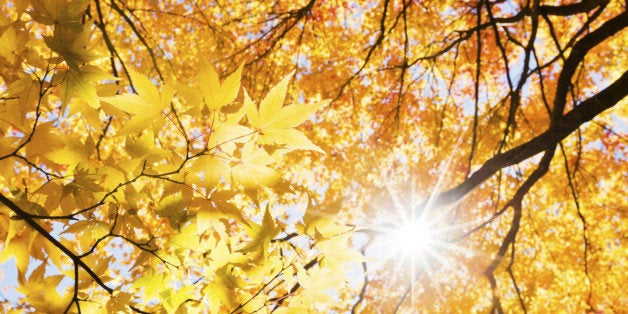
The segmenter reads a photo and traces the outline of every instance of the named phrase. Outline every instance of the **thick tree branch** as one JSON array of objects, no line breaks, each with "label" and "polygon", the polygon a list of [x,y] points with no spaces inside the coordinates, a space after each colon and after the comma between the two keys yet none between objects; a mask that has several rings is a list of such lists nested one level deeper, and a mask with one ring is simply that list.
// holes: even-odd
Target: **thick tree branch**
[{"label": "thick tree branch", "polygon": [[[498,24],[509,24],[518,22],[529,16],[543,15],[554,16],[569,16],[588,12],[598,7],[606,5],[610,0],[585,0],[578,3],[558,6],[546,5],[541,5],[536,8],[529,7],[525,7],[515,14],[515,15],[503,17],[495,17],[495,22]],[[466,32],[476,32],[478,28],[483,29],[491,26],[492,21],[488,23],[485,23],[468,30]]]},{"label": "thick tree branch", "polygon": [[[602,112],[614,106],[628,94],[628,72],[624,72],[622,76],[602,91],[583,102],[565,115],[546,131],[525,143],[510,150],[496,155],[485,162],[482,167],[457,186],[439,194],[429,201],[430,206],[437,207],[453,203],[459,200],[483,182],[495,174],[498,170],[521,162],[556,145],[561,140],[565,138],[583,124],[589,121]],[[414,209],[419,211],[427,206],[427,200]]]},{"label": "thick tree branch", "polygon": [[583,0],[583,1],[576,3],[566,5],[558,6],[543,5],[539,6],[538,11],[543,14],[561,16],[569,16],[581,13],[585,13],[590,11],[601,5],[605,4],[609,2],[609,0]]},{"label": "thick tree branch", "polygon": [[33,219],[30,214],[26,212],[9,199],[2,194],[0,194],[0,202],[9,208],[29,225],[58,248],[65,254],[72,259],[73,262],[85,270],[94,280],[94,281],[109,293],[113,292],[112,288],[108,287],[92,269],[82,261],[80,257],[75,254],[56,239]]},{"label": "thick tree branch", "polygon": [[554,101],[554,105],[552,113],[552,124],[557,123],[563,114],[567,99],[566,100],[571,84],[571,80],[578,66],[590,49],[596,46],[605,40],[613,36],[628,25],[628,10],[605,22],[602,26],[586,35],[574,45],[569,56],[565,61],[564,65],[557,82],[557,88]]}]

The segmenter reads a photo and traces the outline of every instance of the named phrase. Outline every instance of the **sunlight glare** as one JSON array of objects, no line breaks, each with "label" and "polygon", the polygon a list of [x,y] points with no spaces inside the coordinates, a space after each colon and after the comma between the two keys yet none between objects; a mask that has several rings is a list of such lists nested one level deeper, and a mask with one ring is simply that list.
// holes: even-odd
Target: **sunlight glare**
[{"label": "sunlight glare", "polygon": [[433,239],[433,234],[428,225],[421,221],[407,222],[392,232],[395,248],[400,251],[404,252],[407,254],[415,254],[422,253],[433,245],[434,237]]}]

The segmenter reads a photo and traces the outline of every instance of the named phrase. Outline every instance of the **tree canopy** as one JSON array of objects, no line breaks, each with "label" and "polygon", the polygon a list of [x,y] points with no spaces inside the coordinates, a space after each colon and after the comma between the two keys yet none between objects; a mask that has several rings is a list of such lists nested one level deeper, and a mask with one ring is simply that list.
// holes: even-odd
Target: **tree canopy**
[{"label": "tree canopy", "polygon": [[317,0],[295,1],[115,0],[0,0],[0,268],[15,272],[15,285],[0,284],[1,311],[185,313],[426,312],[625,312],[628,308],[624,285],[628,280],[627,168],[628,16],[626,0],[373,1]]}]

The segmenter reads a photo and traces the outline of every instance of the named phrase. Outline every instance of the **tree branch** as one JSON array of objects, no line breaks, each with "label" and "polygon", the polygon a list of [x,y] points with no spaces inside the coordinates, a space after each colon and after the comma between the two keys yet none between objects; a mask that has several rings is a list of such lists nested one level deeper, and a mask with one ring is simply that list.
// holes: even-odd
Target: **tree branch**
[{"label": "tree branch", "polygon": [[[628,94],[628,72],[624,72],[622,76],[606,88],[597,94],[584,101],[578,106],[565,115],[546,131],[523,144],[503,153],[498,154],[486,161],[483,166],[457,186],[447,191],[437,194],[430,202],[430,206],[437,207],[453,203],[459,200],[483,182],[492,176],[499,170],[505,167],[517,164],[555,145],[574,131],[584,123],[589,121],[604,111],[614,106]],[[427,200],[414,209],[418,212],[427,206]]]},{"label": "tree branch", "polygon": [[85,270],[94,280],[94,281],[109,293],[113,293],[113,289],[107,286],[91,268],[82,261],[80,257],[79,257],[56,239],[33,219],[30,214],[26,212],[9,199],[0,193],[0,202],[9,208],[29,225],[58,248],[65,254],[72,259],[73,262]]},{"label": "tree branch", "polygon": [[574,45],[568,57],[565,61],[557,82],[557,88],[554,101],[554,105],[552,113],[552,125],[556,123],[563,116],[563,112],[566,104],[566,100],[571,84],[571,80],[578,66],[587,53],[591,49],[605,40],[611,37],[628,25],[628,10],[605,22],[602,26],[586,35]]}]

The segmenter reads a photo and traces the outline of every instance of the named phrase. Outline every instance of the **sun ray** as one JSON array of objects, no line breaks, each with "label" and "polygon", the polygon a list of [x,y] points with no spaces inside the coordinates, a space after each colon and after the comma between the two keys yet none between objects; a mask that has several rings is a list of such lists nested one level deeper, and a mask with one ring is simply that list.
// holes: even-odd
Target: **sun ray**
[{"label": "sun ray", "polygon": [[[445,175],[449,172],[449,168],[455,154],[451,153],[446,162],[439,171],[438,178],[433,190],[431,192],[424,209],[422,209],[421,215],[422,217],[425,213],[431,209],[435,198],[443,182]],[[457,151],[463,137],[460,137],[454,148],[451,152],[456,152]],[[412,208],[413,213],[415,208]]]},{"label": "sun ray", "polygon": [[[465,259],[473,257],[491,258],[490,254],[466,247],[459,235],[466,234],[485,219],[476,219],[457,222],[459,202],[446,206],[434,208],[438,193],[448,183],[454,153],[439,167],[436,182],[427,195],[418,192],[415,180],[410,179],[409,185],[400,190],[394,180],[383,183],[384,192],[389,203],[379,204],[375,202],[368,205],[382,214],[377,223],[362,223],[358,228],[374,236],[379,246],[370,252],[378,258],[371,260],[376,267],[370,267],[369,271],[376,272],[383,267],[390,267],[391,280],[388,284],[396,285],[401,282],[407,282],[409,289],[406,296],[409,300],[401,301],[414,308],[418,295],[431,288],[439,299],[444,297],[440,281],[436,280],[440,273],[451,267],[456,259]],[[381,172],[395,178],[390,172]],[[431,284],[424,286],[426,280]],[[453,150],[456,151],[460,141]],[[381,211],[381,207],[388,210]]]}]

